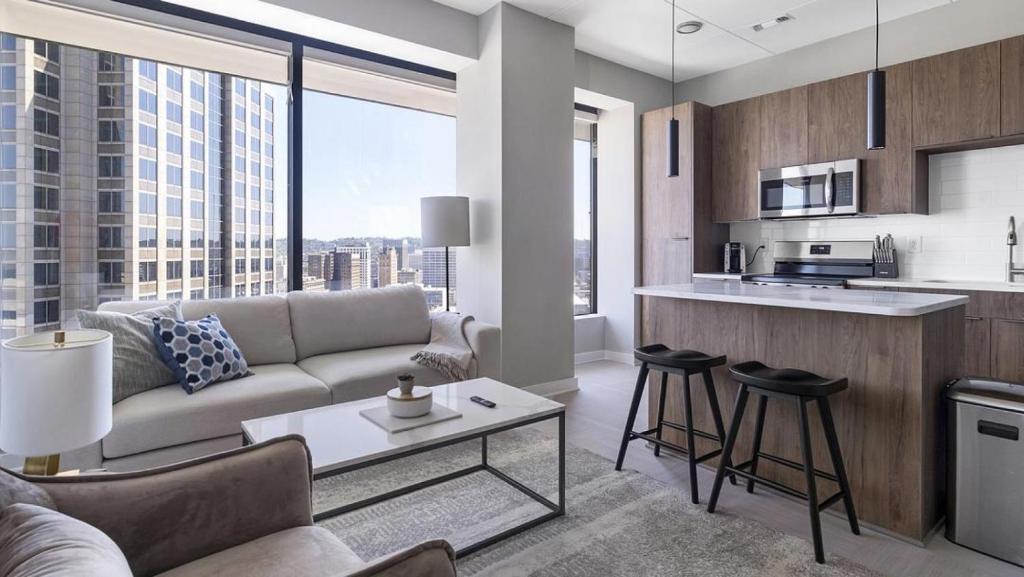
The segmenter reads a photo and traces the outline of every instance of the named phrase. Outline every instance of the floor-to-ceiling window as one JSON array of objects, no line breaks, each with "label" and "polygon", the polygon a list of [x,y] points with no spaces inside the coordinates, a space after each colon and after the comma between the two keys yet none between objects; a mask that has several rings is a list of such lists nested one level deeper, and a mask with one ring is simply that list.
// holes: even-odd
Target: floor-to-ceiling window
[{"label": "floor-to-ceiling window", "polygon": [[596,249],[595,245],[596,233],[596,200],[597,134],[596,115],[592,120],[589,113],[578,111],[575,124],[573,145],[574,173],[573,260],[573,272],[574,278],[573,299],[574,315],[597,313],[597,308],[595,284],[596,274]]},{"label": "floor-to-ceiling window", "polygon": [[[287,167],[288,141],[287,87],[280,83],[236,74],[228,54],[263,56],[260,50],[77,12],[62,8],[29,6],[73,23],[109,30],[108,39],[88,35],[41,39],[0,28],[0,329],[0,338],[59,328],[81,309],[94,309],[105,301],[199,299],[271,293],[287,290]],[[281,64],[272,76],[287,78],[287,56],[275,55],[268,60]],[[260,264],[237,271],[233,262],[240,259]],[[158,46],[173,38],[175,51],[163,54]],[[75,26],[54,26],[74,35]],[[243,247],[232,242],[240,235],[247,240]]]},{"label": "floor-to-ceiling window", "polygon": [[[445,308],[445,247],[423,247],[420,238],[420,198],[455,194],[455,140],[454,91],[322,63],[308,69],[307,83],[323,89],[304,91],[303,158],[303,227],[304,290],[345,290],[403,284],[422,285],[431,309]],[[457,301],[455,272],[456,248],[449,249],[450,291],[453,308]]]}]

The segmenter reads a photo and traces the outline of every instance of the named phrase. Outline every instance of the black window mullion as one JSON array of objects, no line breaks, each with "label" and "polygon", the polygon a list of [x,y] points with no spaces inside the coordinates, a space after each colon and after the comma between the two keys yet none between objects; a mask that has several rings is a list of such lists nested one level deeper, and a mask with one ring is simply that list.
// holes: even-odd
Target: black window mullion
[{"label": "black window mullion", "polygon": [[303,228],[303,160],[303,66],[304,46],[298,42],[293,42],[292,47],[289,76],[289,153],[288,164],[289,168],[288,207],[288,248],[290,273],[289,278],[289,290],[303,290],[303,244],[302,240]]}]

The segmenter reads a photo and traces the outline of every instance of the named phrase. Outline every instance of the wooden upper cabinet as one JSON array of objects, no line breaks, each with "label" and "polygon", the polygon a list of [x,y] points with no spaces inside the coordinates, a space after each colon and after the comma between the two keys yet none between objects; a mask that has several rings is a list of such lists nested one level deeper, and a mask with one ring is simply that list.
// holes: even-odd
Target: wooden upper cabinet
[{"label": "wooden upper cabinet", "polygon": [[867,74],[859,73],[808,85],[808,161],[812,163],[855,158],[861,160],[861,211],[867,214],[927,213],[927,198],[921,199],[915,193],[912,186],[913,162],[912,139],[912,69],[909,63],[885,68],[887,77],[886,106],[887,145],[885,150],[869,151],[866,147]]},{"label": "wooden upper cabinet", "polygon": [[861,79],[858,89],[861,95],[857,104],[862,112],[858,145],[865,155],[862,161],[862,210],[868,214],[928,213],[928,188],[918,189],[913,181],[914,176],[913,127],[914,69],[912,63],[904,63],[886,68],[886,148],[882,150],[866,151],[866,74],[859,75]]},{"label": "wooden upper cabinet", "polygon": [[728,222],[757,219],[759,215],[758,200],[758,177],[757,172],[760,167],[761,101],[758,97],[713,107],[712,115],[712,213],[714,222]]},{"label": "wooden upper cabinet", "polygon": [[803,86],[777,92],[760,97],[760,168],[776,168],[806,164],[808,157],[808,86]]},{"label": "wooden upper cabinet", "polygon": [[1024,35],[1000,41],[1001,75],[1001,135],[1006,136],[1024,133]]},{"label": "wooden upper cabinet", "polygon": [[958,142],[999,136],[1000,129],[1000,43],[995,42],[913,61],[913,146],[924,146]]}]

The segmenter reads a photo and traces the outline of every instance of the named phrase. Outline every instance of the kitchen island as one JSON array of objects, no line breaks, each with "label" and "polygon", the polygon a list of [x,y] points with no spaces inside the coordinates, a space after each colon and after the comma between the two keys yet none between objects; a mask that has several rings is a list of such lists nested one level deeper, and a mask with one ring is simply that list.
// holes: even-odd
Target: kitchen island
[{"label": "kitchen island", "polygon": [[[691,349],[728,357],[730,364],[756,359],[770,366],[800,368],[828,377],[848,377],[850,388],[830,399],[859,517],[867,524],[917,543],[923,542],[942,519],[944,499],[944,431],[942,425],[942,393],[946,383],[962,374],[965,297],[914,293],[764,286],[699,280],[694,284],[637,287],[633,292],[642,297],[643,344],[662,343],[674,349]],[[761,450],[795,461],[800,461],[796,408],[770,399]],[[728,365],[713,371],[727,421],[739,386],[728,377]],[[758,473],[802,490],[802,474],[763,460]],[[715,430],[702,387],[693,386],[695,427],[707,431]],[[747,411],[733,457],[736,462],[748,459],[756,411]],[[666,420],[682,422],[681,380],[673,375],[669,382]],[[831,472],[820,421],[812,414],[815,467]],[[652,374],[648,398],[656,401],[661,375]],[[819,495],[825,497],[838,490],[832,483],[819,479]],[[685,444],[681,433],[666,428],[666,440]],[[718,446],[699,439],[697,450],[701,454]],[[711,487],[702,487],[702,498],[705,502]],[[653,422],[656,413],[653,402],[649,411]],[[726,485],[724,491],[743,490]]]}]

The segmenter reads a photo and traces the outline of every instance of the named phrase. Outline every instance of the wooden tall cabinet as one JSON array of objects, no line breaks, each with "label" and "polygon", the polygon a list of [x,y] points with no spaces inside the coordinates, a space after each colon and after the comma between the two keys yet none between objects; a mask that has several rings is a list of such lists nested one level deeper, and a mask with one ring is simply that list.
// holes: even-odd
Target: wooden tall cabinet
[{"label": "wooden tall cabinet", "polygon": [[675,106],[675,116],[680,124],[679,177],[667,177],[667,124],[672,115],[672,108],[665,108],[644,113],[642,120],[643,142],[642,219],[643,285],[690,283],[694,272],[715,272],[722,268],[722,244],[728,240],[728,228],[711,223],[711,108],[698,103],[688,102]]},{"label": "wooden tall cabinet", "polygon": [[761,103],[759,99],[753,98],[715,107],[712,111],[712,213],[714,222],[726,222],[758,219],[759,215],[757,191],[761,149]]},{"label": "wooden tall cabinet", "polygon": [[1000,136],[1000,43],[994,42],[913,61],[913,146],[925,146],[959,142]]}]

